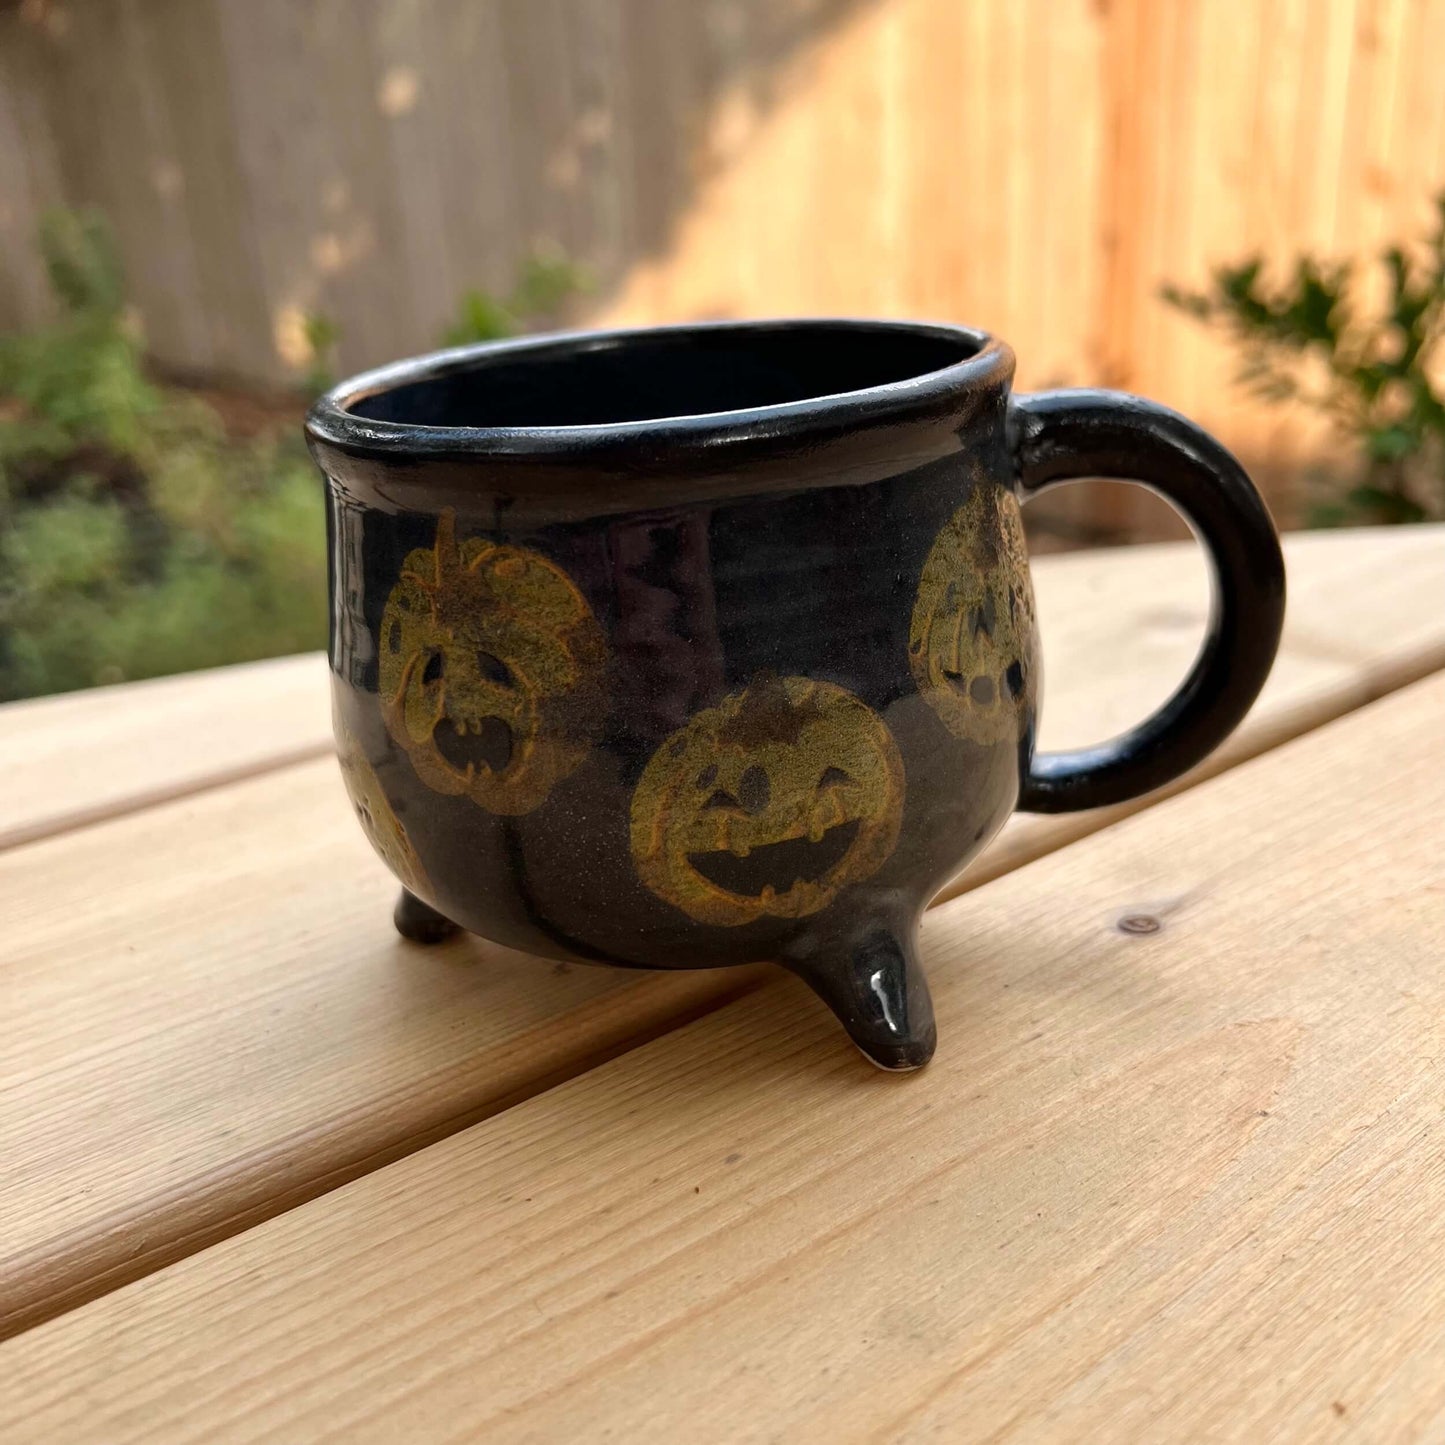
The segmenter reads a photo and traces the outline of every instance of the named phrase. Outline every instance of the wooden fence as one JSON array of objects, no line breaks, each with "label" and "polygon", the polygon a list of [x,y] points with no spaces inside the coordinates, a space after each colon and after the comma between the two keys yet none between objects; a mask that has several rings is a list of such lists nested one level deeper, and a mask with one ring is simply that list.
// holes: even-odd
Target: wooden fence
[{"label": "wooden fence", "polygon": [[1161,280],[1200,282],[1211,264],[1247,253],[1361,252],[1425,226],[1431,192],[1445,181],[1445,0],[244,0],[30,0],[0,10],[0,326],[30,322],[44,309],[31,235],[46,204],[96,204],[112,219],[150,345],[159,360],[185,371],[281,381],[296,363],[299,320],[319,312],[340,324],[345,369],[431,346],[467,287],[503,290],[537,244],[558,245],[597,279],[582,321],[805,312],[904,314],[964,319],[1001,331],[1018,349],[1024,383],[1102,383],[1142,389],[1199,417],[1257,463],[1287,467],[1320,446],[1318,432],[1240,403],[1226,347],[1157,301]]}]

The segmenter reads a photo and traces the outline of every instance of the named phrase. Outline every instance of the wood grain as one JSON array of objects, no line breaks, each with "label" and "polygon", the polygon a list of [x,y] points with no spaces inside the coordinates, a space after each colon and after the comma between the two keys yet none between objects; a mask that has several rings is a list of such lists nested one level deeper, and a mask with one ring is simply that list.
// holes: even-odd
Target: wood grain
[{"label": "wood grain", "polygon": [[[8,921],[0,964],[8,1027],[0,1067],[0,1132],[8,1150],[0,1181],[0,1333],[13,1332],[468,1124],[756,982],[727,972],[650,978],[581,968],[570,973],[468,939],[431,954],[398,944],[388,921],[393,886],[363,844],[329,758],[197,793],[0,855],[0,915]],[[1445,528],[1363,535],[1289,538],[1294,594],[1283,655],[1267,692],[1234,746],[1236,759],[1445,662],[1445,616],[1420,602],[1445,569]],[[1202,562],[1180,548],[1160,547],[1043,560],[1037,572],[1051,676],[1044,739],[1058,743],[1095,741],[1140,716],[1184,673],[1206,605]],[[120,717],[105,694],[46,703],[68,719],[67,732],[12,737],[8,757],[17,777],[49,776],[76,796],[114,748],[119,779],[145,781],[144,761],[214,763],[249,715],[273,730],[288,716],[282,698],[231,689],[248,671],[191,678],[192,703],[181,680],[116,691]],[[996,875],[1112,819],[1108,814],[1013,821],[970,880]],[[321,691],[317,658],[276,665],[306,707]],[[155,695],[180,699],[168,710],[141,705]]]},{"label": "wood grain", "polygon": [[757,973],[642,975],[542,962],[472,938],[418,950],[397,938],[389,918],[396,887],[358,830],[331,758],[275,772],[11,851],[0,860],[7,1040],[0,1068],[0,1124],[7,1164],[0,1176],[0,1336],[142,1272],[496,1110],[756,981]]},{"label": "wood grain", "polygon": [[930,914],[924,930],[944,1044],[930,1070],[903,1080],[860,1070],[813,1002],[783,980],[560,1088],[0,1347],[0,1401],[15,1441],[328,1439],[1275,1440],[1438,1438],[1445,1425],[1445,1190],[1439,1062],[1445,1042],[1444,772],[1438,765],[1445,678],[1435,678],[1241,767]]},{"label": "wood grain", "polygon": [[[1056,817],[1016,814],[988,850],[939,896],[943,900],[1104,826],[1445,666],[1445,526],[1289,534],[1285,539],[1289,595],[1284,635],[1276,665],[1250,717],[1219,749],[1189,774],[1154,794],[1107,809]],[[1040,742],[1044,749],[1086,745],[1128,729],[1162,701],[1186,672],[1208,612],[1203,557],[1192,544],[1161,544],[1038,558],[1033,567],[1045,646],[1044,697]]]},{"label": "wood grain", "polygon": [[325,660],[317,653],[0,706],[0,849],[331,750],[330,704]]}]

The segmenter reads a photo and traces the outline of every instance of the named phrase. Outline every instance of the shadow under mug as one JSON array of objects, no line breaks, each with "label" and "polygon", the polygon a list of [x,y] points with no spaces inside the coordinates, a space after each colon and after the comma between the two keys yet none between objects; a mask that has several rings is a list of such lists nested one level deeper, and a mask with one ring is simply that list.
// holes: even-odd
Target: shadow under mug
[{"label": "shadow under mug", "polygon": [[[976,330],[914,323],[800,320],[548,336],[444,352],[357,376],[319,400],[306,421],[310,447],[328,482],[334,711],[342,768],[359,821],[404,887],[395,922],[408,939],[436,941],[460,928],[548,957],[661,969],[776,961],[808,981],[868,1058],[886,1069],[915,1069],[931,1057],[937,1032],[916,942],[922,908],[1018,808],[1050,813],[1113,804],[1164,784],[1202,760],[1241,720],[1265,681],[1278,645],[1286,590],[1279,542],[1259,494],[1231,454],[1185,418],[1139,398],[1091,389],[1013,396],[1011,350]],[[1187,518],[1212,561],[1213,605],[1199,658],[1173,697],[1129,733],[1079,752],[1035,753],[1041,662],[1019,504],[1079,476],[1131,479],[1162,495]]]}]

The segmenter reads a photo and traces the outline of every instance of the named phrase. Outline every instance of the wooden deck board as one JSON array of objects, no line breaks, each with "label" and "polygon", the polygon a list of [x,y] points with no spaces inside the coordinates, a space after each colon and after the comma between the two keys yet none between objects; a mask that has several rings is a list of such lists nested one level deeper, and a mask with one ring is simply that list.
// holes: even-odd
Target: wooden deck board
[{"label": "wooden deck board", "polygon": [[[469,1124],[758,983],[757,972],[644,976],[554,967],[469,939],[428,954],[398,943],[389,926],[392,887],[355,828],[332,761],[325,758],[190,795],[10,850],[0,857],[0,914],[8,921],[0,971],[8,1044],[0,1058],[0,1133],[7,1141],[7,1168],[0,1172],[0,1332],[15,1332]],[[1290,538],[1294,596],[1284,650],[1270,688],[1230,749],[1236,759],[1445,661],[1445,611],[1420,605],[1431,579],[1445,576],[1445,528],[1358,537]],[[1191,576],[1178,549],[1148,548],[1039,566],[1045,632],[1057,640],[1045,736],[1063,742],[1095,739],[1139,714],[1184,671],[1205,601],[1202,566]],[[1109,820],[1112,813],[1013,821],[976,876],[995,875]],[[839,1065],[858,1066],[839,1034]]]},{"label": "wooden deck board", "polygon": [[[14,1440],[473,1439],[1321,1439],[1350,1424],[1366,1439],[1434,1438],[1445,1425],[1445,1178],[1439,1060],[1445,1055],[1445,886],[1440,867],[1445,776],[1438,761],[1445,678],[1432,678],[930,912],[924,934],[943,1044],[930,1069],[905,1079],[865,1071],[838,1048],[834,1024],[785,978],[588,1074],[0,1347],[0,1406]],[[1156,932],[1121,930],[1121,917],[1154,919]]]},{"label": "wooden deck board", "polygon": [[330,705],[324,657],[309,654],[0,706],[0,849],[323,753],[331,749]]},{"label": "wooden deck board", "polygon": [[[1063,816],[1016,814],[986,852],[939,894],[943,901],[1324,723],[1445,667],[1445,525],[1424,527],[1288,534],[1284,540],[1290,593],[1279,658],[1261,697],[1245,723],[1207,760],[1165,789],[1115,807]],[[1045,635],[1045,682],[1040,744],[1047,749],[1089,744],[1127,729],[1165,698],[1186,671],[1204,626],[1209,599],[1202,555],[1190,544],[1159,544],[1112,552],[1083,552],[1040,559],[1036,566],[1041,626]]]}]

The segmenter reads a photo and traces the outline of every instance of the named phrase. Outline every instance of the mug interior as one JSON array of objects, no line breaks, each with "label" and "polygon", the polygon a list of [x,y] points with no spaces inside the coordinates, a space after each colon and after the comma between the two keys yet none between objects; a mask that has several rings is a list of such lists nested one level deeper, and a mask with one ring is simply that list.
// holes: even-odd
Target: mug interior
[{"label": "mug interior", "polygon": [[717,326],[570,338],[554,343],[506,346],[474,353],[456,366],[442,366],[425,378],[357,396],[343,404],[346,412],[365,420],[440,428],[517,428],[613,425],[728,413],[840,395],[913,380],[964,362],[981,352],[983,341],[966,333],[874,324],[800,322],[777,327]]}]

